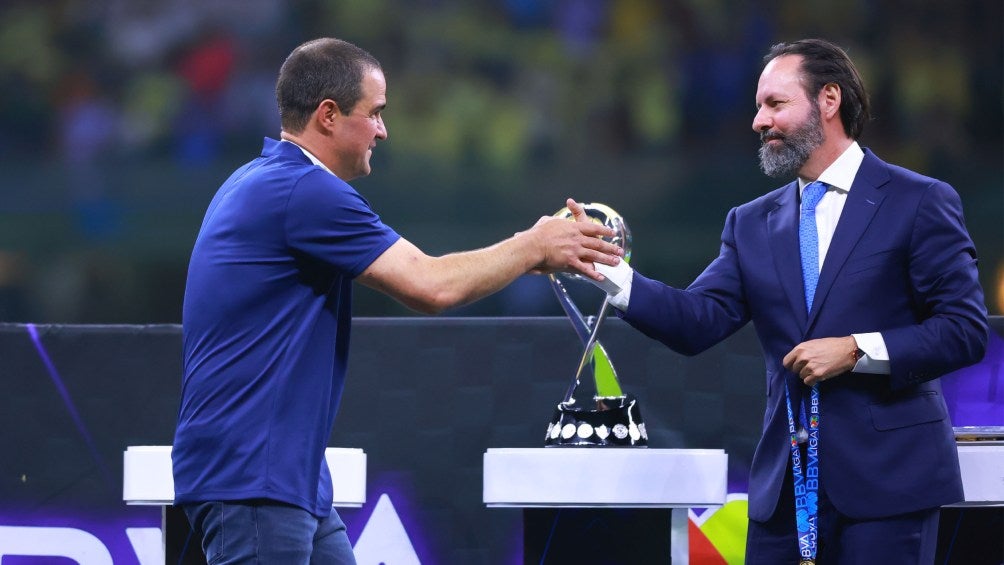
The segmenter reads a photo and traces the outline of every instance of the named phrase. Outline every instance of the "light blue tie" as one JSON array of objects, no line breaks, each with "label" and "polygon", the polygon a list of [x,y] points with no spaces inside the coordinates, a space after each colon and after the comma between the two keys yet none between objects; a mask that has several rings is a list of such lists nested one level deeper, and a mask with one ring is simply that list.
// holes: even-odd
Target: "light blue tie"
[{"label": "light blue tie", "polygon": [[805,186],[802,193],[801,214],[799,226],[799,237],[803,279],[807,311],[811,311],[813,301],[819,276],[820,267],[818,237],[815,213],[816,207],[829,186],[817,180]]}]

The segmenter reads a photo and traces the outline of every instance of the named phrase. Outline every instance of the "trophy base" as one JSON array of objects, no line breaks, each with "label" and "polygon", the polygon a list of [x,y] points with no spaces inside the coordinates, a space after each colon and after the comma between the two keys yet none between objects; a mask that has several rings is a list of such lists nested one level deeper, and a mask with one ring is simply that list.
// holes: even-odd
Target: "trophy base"
[{"label": "trophy base", "polygon": [[589,409],[564,403],[558,404],[551,422],[548,427],[545,439],[545,447],[647,447],[647,434],[636,399],[630,395],[622,397],[595,397],[596,408]]}]

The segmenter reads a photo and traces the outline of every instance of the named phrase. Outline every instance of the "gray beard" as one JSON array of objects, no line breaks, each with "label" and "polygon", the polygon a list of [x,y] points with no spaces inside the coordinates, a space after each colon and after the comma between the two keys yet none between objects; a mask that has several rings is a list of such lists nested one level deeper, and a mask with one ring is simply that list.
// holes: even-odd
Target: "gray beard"
[{"label": "gray beard", "polygon": [[762,144],[759,150],[760,166],[764,173],[771,177],[787,177],[797,173],[807,161],[812,152],[821,145],[824,139],[818,107],[814,107],[807,122],[792,133],[780,139],[781,145],[776,148],[769,146],[766,142],[768,132],[761,133]]}]

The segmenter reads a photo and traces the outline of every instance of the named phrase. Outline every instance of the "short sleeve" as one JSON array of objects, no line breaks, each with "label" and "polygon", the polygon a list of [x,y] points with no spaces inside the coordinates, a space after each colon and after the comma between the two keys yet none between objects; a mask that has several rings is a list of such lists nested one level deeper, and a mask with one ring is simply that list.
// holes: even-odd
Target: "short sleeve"
[{"label": "short sleeve", "polygon": [[293,250],[333,266],[351,278],[358,276],[378,257],[401,237],[383,222],[371,208],[366,200],[348,184],[327,172],[319,168],[305,174],[292,189],[287,204],[285,223],[287,245]]}]

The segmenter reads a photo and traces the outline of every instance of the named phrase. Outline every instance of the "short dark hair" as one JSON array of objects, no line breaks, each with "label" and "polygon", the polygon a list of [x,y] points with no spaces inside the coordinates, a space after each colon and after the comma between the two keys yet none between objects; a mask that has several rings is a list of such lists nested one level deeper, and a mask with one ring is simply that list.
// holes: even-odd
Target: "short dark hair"
[{"label": "short dark hair", "polygon": [[302,44],[292,51],[281,67],[276,86],[276,96],[283,130],[293,133],[301,132],[321,101],[331,98],[337,105],[340,112],[349,113],[362,96],[361,84],[364,74],[371,69],[381,69],[379,62],[368,52],[348,42],[333,38],[320,38]]},{"label": "short dark hair", "polygon": [[805,39],[789,43],[779,43],[773,46],[764,58],[765,64],[778,57],[788,55],[802,55],[801,71],[804,78],[804,88],[809,98],[814,99],[825,85],[832,83],[840,87],[841,91],[840,115],[846,134],[853,139],[858,139],[870,117],[869,99],[861,78],[856,68],[844,50],[832,43],[821,39]]}]

